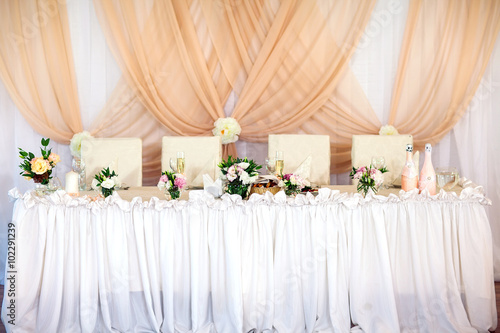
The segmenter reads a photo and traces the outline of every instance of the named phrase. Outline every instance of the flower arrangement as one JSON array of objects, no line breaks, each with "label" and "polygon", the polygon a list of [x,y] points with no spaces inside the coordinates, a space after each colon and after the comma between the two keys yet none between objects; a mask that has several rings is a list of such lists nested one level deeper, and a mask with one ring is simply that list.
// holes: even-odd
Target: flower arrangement
[{"label": "flower arrangement", "polygon": [[250,189],[250,185],[256,181],[258,177],[258,171],[262,166],[257,164],[252,160],[249,161],[246,157],[242,159],[238,158],[234,159],[229,155],[227,161],[223,161],[218,165],[221,170],[222,174],[220,178],[225,181],[226,181],[225,192],[231,194],[239,194],[243,199],[247,197]]},{"label": "flower arrangement", "polygon": [[120,185],[117,178],[117,175],[114,170],[110,171],[109,167],[102,169],[99,173],[95,175],[91,185],[94,190],[99,190],[99,186],[101,188],[101,192],[104,197],[107,197],[111,195],[115,189],[115,187]]},{"label": "flower arrangement", "polygon": [[172,199],[177,199],[180,197],[181,191],[185,189],[187,184],[187,179],[183,174],[166,171],[162,173],[157,186],[160,190],[164,190],[170,197]]},{"label": "flower arrangement", "polygon": [[70,151],[73,157],[80,159],[81,157],[81,143],[83,139],[87,138],[91,138],[93,137],[88,131],[84,131],[79,133],[74,134],[70,142]]},{"label": "flower arrangement", "polygon": [[301,190],[307,186],[311,186],[309,182],[298,175],[293,174],[289,173],[291,174],[280,175],[280,180],[278,184],[278,186],[284,189],[286,195],[288,196],[292,195],[292,196],[297,194],[302,191]]},{"label": "flower arrangement", "polygon": [[50,142],[50,138],[41,138],[41,157],[37,157],[32,153],[19,148],[19,153],[22,160],[19,166],[22,170],[20,174],[28,180],[33,179],[34,183],[39,183],[43,185],[47,185],[52,177],[51,176],[53,168],[60,162],[60,156],[52,152],[52,149],[47,149]]},{"label": "flower arrangement", "polygon": [[214,123],[214,128],[212,132],[214,136],[221,136],[222,144],[227,144],[235,142],[240,138],[238,136],[241,132],[241,128],[236,119],[230,117],[225,118],[221,118],[217,119]]},{"label": "flower arrangement", "polygon": [[379,135],[399,135],[399,133],[395,127],[387,124],[387,125],[382,126],[379,131]]},{"label": "flower arrangement", "polygon": [[350,174],[351,179],[355,179],[358,180],[357,189],[358,192],[363,191],[365,196],[370,188],[375,194],[379,187],[383,183],[384,179],[383,174],[388,171],[385,167],[378,169],[370,165],[369,167],[363,166],[357,169],[353,167],[353,168]]}]

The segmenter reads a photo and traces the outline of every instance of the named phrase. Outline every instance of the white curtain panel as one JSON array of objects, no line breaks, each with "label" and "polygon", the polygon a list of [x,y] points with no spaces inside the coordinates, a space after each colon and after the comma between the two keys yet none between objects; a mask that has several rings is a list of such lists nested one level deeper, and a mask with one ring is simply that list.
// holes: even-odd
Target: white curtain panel
[{"label": "white curtain panel", "polygon": [[[494,237],[496,279],[500,281],[500,194],[499,183],[500,163],[498,155],[500,143],[500,113],[497,108],[500,103],[500,43],[498,39],[490,62],[478,91],[467,113],[455,127],[433,150],[434,166],[455,165],[462,175],[485,187],[486,195],[494,202],[488,211]],[[406,19],[409,1],[379,0],[351,62],[351,68],[364,90],[382,124],[386,123],[389,116],[391,96]],[[82,118],[84,128],[89,129],[92,122],[100,111],[121,76],[120,70],[108,49],[93,7],[93,1],[69,1],[67,5]],[[41,136],[28,125],[12,102],[4,86],[0,81],[0,129],[1,145],[0,164],[2,168],[0,175],[0,225],[0,283],[3,283],[3,272],[5,264],[7,225],[12,218],[12,205],[7,198],[7,191],[16,186],[23,192],[33,187],[32,183],[25,180],[19,175],[17,147],[38,152]],[[247,156],[262,164],[267,154],[267,144],[257,144],[238,141],[237,145],[239,156]],[[65,173],[70,169],[71,159],[68,146],[52,143],[53,150],[61,155],[62,160],[54,174],[63,181]],[[331,184],[349,184],[349,177],[345,174],[331,175]],[[234,107],[236,96],[231,96],[224,111],[229,115]]]}]

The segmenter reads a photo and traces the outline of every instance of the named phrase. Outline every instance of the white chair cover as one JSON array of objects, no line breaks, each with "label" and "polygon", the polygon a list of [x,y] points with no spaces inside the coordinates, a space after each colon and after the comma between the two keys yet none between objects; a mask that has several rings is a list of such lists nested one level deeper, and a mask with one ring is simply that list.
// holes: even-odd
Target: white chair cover
[{"label": "white chair cover", "polygon": [[[352,166],[357,168],[363,166],[368,166],[371,162],[372,156],[384,156],[388,172],[384,174],[386,183],[400,185],[400,180],[401,172],[406,160],[406,144],[413,144],[413,137],[410,135],[352,135],[352,148],[351,152]],[[414,155],[413,160],[418,169],[419,166],[419,152],[414,150]]]},{"label": "white chair cover", "polygon": [[[330,139],[328,135],[302,135],[281,134],[277,135],[269,135],[268,140],[268,154],[269,158],[275,158],[276,151],[284,151],[284,173],[293,173],[300,170],[299,174],[303,177],[308,179],[313,185],[326,185],[330,184]],[[308,166],[310,163],[310,169]]]},{"label": "white chair cover", "polygon": [[203,186],[203,175],[208,173],[213,180],[219,177],[219,170],[218,165],[221,161],[222,157],[222,149],[221,138],[218,136],[201,137],[177,136],[166,136],[162,138],[162,155],[161,159],[162,171],[171,170],[169,163],[170,158],[176,158],[178,151],[183,151],[185,156],[185,174],[188,186],[195,187],[199,187]]},{"label": "white chair cover", "polygon": [[118,174],[118,180],[124,185],[135,187],[142,186],[142,140],[139,138],[87,138],[82,141],[81,149],[82,159],[85,164],[86,178],[87,187],[90,188],[94,175],[100,172],[104,168],[109,167]]}]

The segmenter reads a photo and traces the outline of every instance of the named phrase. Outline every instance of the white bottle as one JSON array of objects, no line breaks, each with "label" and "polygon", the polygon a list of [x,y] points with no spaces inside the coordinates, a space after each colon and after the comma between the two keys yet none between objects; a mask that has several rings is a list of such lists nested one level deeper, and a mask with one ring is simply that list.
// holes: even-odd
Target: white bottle
[{"label": "white bottle", "polygon": [[432,162],[431,156],[432,148],[431,144],[425,144],[425,158],[424,163],[422,169],[420,173],[419,184],[419,190],[421,193],[424,189],[428,189],[429,194],[434,195],[436,194],[436,174]]},{"label": "white bottle", "polygon": [[415,165],[413,161],[413,144],[407,144],[406,149],[406,162],[402,169],[401,182],[401,189],[407,192],[417,188],[418,184],[418,170]]}]

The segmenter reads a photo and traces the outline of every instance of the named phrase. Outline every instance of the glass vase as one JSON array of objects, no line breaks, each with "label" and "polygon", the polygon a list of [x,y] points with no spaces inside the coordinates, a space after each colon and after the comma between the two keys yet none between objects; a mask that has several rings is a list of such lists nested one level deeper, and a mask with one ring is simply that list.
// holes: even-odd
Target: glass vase
[{"label": "glass vase", "polygon": [[181,191],[177,190],[167,190],[165,193],[167,200],[174,200],[179,199],[181,195]]},{"label": "glass vase", "polygon": [[86,182],[85,163],[80,159],[75,157],[72,161],[72,169],[78,174],[79,190],[81,191],[85,191],[86,189]]},{"label": "glass vase", "polygon": [[46,194],[48,190],[48,186],[46,184],[36,183],[35,184],[35,191],[38,196],[42,196]]}]

